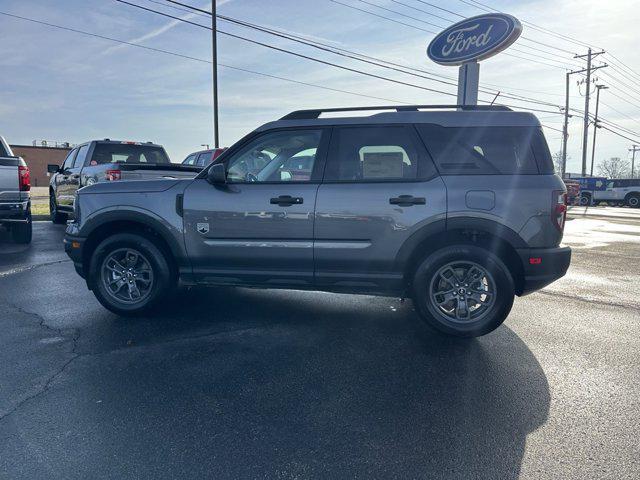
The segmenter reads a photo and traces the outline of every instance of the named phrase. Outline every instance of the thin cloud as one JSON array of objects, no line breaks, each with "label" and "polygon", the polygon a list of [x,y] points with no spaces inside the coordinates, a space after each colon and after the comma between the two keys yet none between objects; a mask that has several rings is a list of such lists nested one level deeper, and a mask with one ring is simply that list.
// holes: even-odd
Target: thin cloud
[{"label": "thin cloud", "polygon": [[[191,20],[200,16],[200,14],[193,12],[195,13],[189,13],[180,17],[180,20],[172,20],[164,25],[141,36],[128,40],[129,43],[138,44],[159,36],[181,24],[183,24],[183,20]],[[110,47],[101,52],[106,55],[120,50],[131,46],[130,45],[124,44],[118,44]],[[216,6],[220,6],[232,0],[219,0]],[[199,8],[203,9],[207,9],[210,4],[208,1],[207,3]]]}]

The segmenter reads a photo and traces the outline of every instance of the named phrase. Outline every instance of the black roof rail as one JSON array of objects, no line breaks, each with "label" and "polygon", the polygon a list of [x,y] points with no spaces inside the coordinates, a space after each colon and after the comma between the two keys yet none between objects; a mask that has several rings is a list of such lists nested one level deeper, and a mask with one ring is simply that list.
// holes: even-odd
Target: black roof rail
[{"label": "black roof rail", "polygon": [[317,119],[322,113],[335,112],[364,111],[381,110],[395,110],[396,112],[411,111],[418,111],[421,109],[432,109],[436,110],[453,109],[458,109],[468,111],[513,111],[509,107],[501,105],[394,105],[390,106],[376,106],[354,107],[345,107],[321,109],[314,109],[293,111],[280,119],[284,120]]}]

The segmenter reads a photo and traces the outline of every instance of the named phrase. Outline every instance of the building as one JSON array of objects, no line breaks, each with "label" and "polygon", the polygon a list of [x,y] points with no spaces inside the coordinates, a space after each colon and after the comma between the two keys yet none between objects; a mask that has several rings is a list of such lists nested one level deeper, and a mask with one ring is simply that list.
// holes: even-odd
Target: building
[{"label": "building", "polygon": [[52,146],[12,145],[10,145],[14,155],[22,157],[29,167],[30,171],[31,185],[36,188],[49,185],[49,177],[47,174],[47,165],[52,164],[61,165],[72,147]]}]

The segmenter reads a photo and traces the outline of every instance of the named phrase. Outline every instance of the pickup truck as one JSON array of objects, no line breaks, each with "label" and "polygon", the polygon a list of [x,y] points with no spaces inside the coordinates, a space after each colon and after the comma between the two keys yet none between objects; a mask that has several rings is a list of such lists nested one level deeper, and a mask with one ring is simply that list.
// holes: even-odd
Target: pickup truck
[{"label": "pickup truck", "polygon": [[51,164],[46,168],[51,176],[49,192],[50,216],[53,223],[64,224],[72,213],[77,190],[82,187],[103,182],[131,180],[186,179],[194,178],[202,168],[171,163],[163,147],[149,142],[116,141],[108,139],[91,141],[78,145],[70,151],[61,166]]},{"label": "pickup truck", "polygon": [[592,203],[597,206],[603,202],[620,206],[625,205],[634,208],[640,208],[640,179],[618,179],[606,180],[604,189],[581,192],[582,204],[588,205]]},{"label": "pickup truck", "polygon": [[0,136],[0,224],[6,227],[10,230],[13,240],[17,243],[27,244],[31,242],[32,234],[32,225],[30,195],[30,176],[29,169],[22,158],[14,156],[10,147],[2,136]]}]

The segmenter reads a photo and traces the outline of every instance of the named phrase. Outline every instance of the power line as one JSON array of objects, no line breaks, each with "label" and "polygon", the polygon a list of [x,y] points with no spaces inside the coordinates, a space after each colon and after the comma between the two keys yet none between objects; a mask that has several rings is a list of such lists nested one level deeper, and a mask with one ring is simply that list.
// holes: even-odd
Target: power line
[{"label": "power line", "polygon": [[[219,19],[263,32],[293,41],[341,56],[413,76],[440,83],[457,87],[457,83],[456,79],[424,70],[415,68],[378,58],[365,55],[342,48],[332,46],[325,43],[310,40],[300,36],[244,21],[239,20],[223,15],[216,15]],[[560,108],[559,105],[544,101],[537,100],[532,98],[517,94],[511,94],[507,91],[501,90],[502,97],[518,101],[528,101],[536,104]],[[210,12],[192,6],[184,3],[173,0],[166,0],[172,3],[191,9],[195,12],[210,16]],[[479,91],[488,94],[495,95],[497,90],[492,91],[484,89]],[[427,74],[431,76],[419,75],[411,72],[419,72]],[[439,80],[433,76],[447,79],[445,80]],[[364,60],[370,59],[375,61]]]},{"label": "power line", "polygon": [[409,15],[404,14],[395,10],[387,8],[365,0],[356,0],[365,4],[391,13],[423,23],[427,25],[442,29],[446,28],[440,25],[425,21],[426,20],[416,19]]},{"label": "power line", "polygon": [[[209,60],[203,59],[166,50],[142,45],[124,40],[97,34],[69,27],[59,25],[9,13],[0,11],[0,15],[4,15],[9,17],[75,33],[97,38],[154,52],[208,64],[213,63]],[[346,90],[334,88],[293,79],[239,67],[227,64],[219,63],[219,66],[235,70],[280,80],[312,87],[366,98],[395,102],[403,104],[411,104],[413,103],[400,101],[382,97],[353,92]]]},{"label": "power line", "polygon": [[[555,45],[548,44],[537,40],[531,39],[526,36],[521,36],[520,39],[533,43],[537,43],[546,47],[561,51],[570,55],[574,55],[576,53],[559,47]],[[451,14],[462,19],[467,18],[466,16],[431,3],[421,0],[414,0],[420,3],[427,5],[431,7]],[[433,16],[436,14],[426,12],[422,10],[423,12]],[[395,3],[399,3],[394,0],[390,0]],[[451,21],[456,21],[454,20],[448,20]]]},{"label": "power line", "polygon": [[[367,72],[320,59],[272,45],[218,29],[217,32],[224,35],[257,45],[318,63],[374,78],[385,81],[445,95],[452,96],[458,96],[456,94],[419,85]],[[120,3],[126,4],[149,12],[154,13],[187,23],[204,29],[211,30],[211,27],[203,25],[165,13],[155,10],[123,0],[114,0]]]},{"label": "power line", "polygon": [[397,20],[381,15],[350,5],[341,2],[337,0],[329,0],[329,1],[343,6],[351,9],[359,11],[363,13],[390,21],[399,24],[418,30],[428,33],[436,35],[438,33],[431,30],[429,30]]},{"label": "power line", "polygon": [[[410,16],[396,10],[387,8],[377,4],[364,0],[356,0],[365,4],[412,20],[418,22],[423,23],[430,26],[434,26],[440,29],[444,29],[446,27],[444,26],[436,24]],[[553,61],[560,62],[552,58],[544,57],[521,50],[519,48],[511,47],[511,51],[513,51],[550,61]],[[557,68],[566,68],[558,65],[553,65],[539,61],[537,62],[548,66],[554,66]],[[528,48],[539,51],[548,54],[550,53],[535,47],[525,46]],[[579,65],[568,63],[573,67],[577,67]],[[524,59],[535,62],[537,61],[529,58]],[[519,57],[509,53],[505,55]],[[341,3],[334,0],[329,0],[335,3]],[[562,61],[566,63],[566,61],[563,57]],[[550,54],[554,56],[558,54]],[[362,11],[366,12],[368,11],[364,10]]]},{"label": "power line", "polygon": [[[594,47],[587,43],[580,40],[575,39],[569,36],[558,33],[540,26],[528,21],[523,20],[522,23],[527,25],[535,30],[539,31],[542,33],[560,38],[566,41],[579,45],[583,47]],[[486,4],[473,0],[469,1],[465,0],[458,0],[461,2],[468,5],[489,13],[500,12],[500,10],[494,8]]]}]

